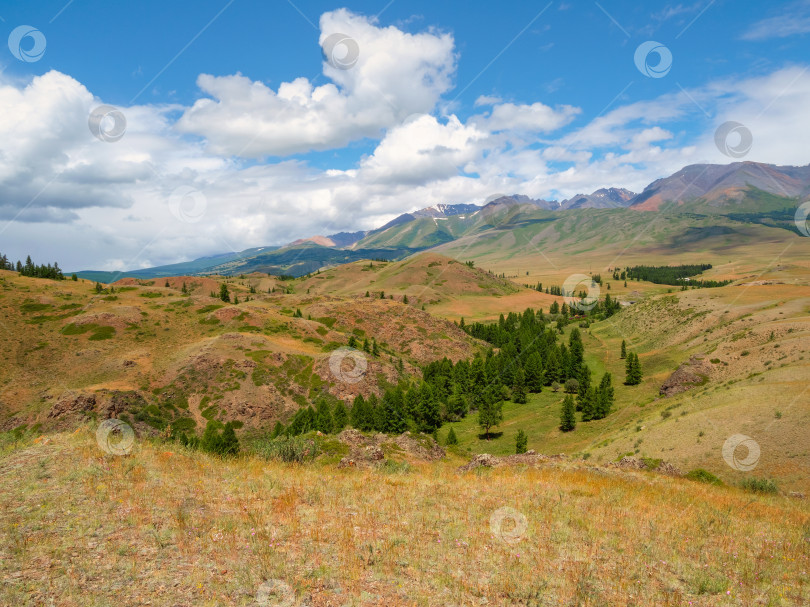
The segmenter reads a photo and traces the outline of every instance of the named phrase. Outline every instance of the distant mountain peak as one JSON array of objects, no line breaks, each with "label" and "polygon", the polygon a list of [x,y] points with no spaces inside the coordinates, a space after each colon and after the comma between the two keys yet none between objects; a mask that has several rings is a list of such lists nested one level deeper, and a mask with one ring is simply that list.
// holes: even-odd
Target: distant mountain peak
[{"label": "distant mountain peak", "polygon": [[810,165],[802,167],[774,165],[747,161],[724,165],[708,164],[688,165],[670,176],[656,180],[631,200],[631,207],[638,210],[657,210],[663,203],[674,202],[681,204],[692,200],[701,199],[713,205],[729,204],[741,199],[749,188],[755,188],[774,195],[785,197],[799,197],[810,192]]},{"label": "distant mountain peak", "polygon": [[583,194],[578,194],[571,198],[562,202],[560,207],[564,209],[601,208],[616,208],[629,206],[631,200],[636,194],[624,188],[619,188],[611,187],[609,188],[600,188],[589,195]]}]

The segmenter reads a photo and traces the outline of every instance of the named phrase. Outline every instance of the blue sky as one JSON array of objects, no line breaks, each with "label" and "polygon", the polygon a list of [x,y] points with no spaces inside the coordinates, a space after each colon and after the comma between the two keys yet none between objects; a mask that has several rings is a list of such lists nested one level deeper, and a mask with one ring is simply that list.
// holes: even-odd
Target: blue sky
[{"label": "blue sky", "polygon": [[[182,260],[219,251],[282,243],[313,234],[374,227],[399,213],[440,202],[479,202],[496,191],[559,199],[608,185],[637,189],[690,163],[735,161],[714,144],[714,131],[730,119],[749,128],[754,144],[741,159],[784,164],[807,164],[809,82],[807,70],[810,41],[810,2],[758,3],[723,0],[675,3],[601,2],[376,2],[198,1],[191,8],[168,2],[125,3],[76,0],[72,2],[20,2],[0,4],[0,26],[7,37],[21,24],[37,28],[47,43],[38,61],[22,61],[7,47],[0,56],[0,218],[4,253],[62,261],[62,266],[125,269]],[[86,116],[98,105],[112,105],[126,118],[126,134],[115,143],[92,138]],[[357,63],[345,71],[326,64],[319,44],[336,31],[357,41]],[[671,52],[671,68],[661,78],[644,75],[634,60],[638,46],[652,40]]]}]

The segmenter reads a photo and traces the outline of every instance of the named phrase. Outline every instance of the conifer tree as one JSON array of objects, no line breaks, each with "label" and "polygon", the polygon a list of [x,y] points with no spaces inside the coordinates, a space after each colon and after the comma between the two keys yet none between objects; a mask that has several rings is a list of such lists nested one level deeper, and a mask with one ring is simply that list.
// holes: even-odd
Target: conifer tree
[{"label": "conifer tree", "polygon": [[455,384],[452,393],[447,401],[446,410],[446,417],[453,421],[461,419],[467,415],[468,409],[468,405],[467,400],[460,385]]},{"label": "conifer tree", "polygon": [[641,383],[642,373],[640,362],[638,358],[638,355],[632,352],[628,352],[626,362],[626,376],[625,385],[637,385]]},{"label": "conifer tree", "polygon": [[625,359],[627,354],[626,349],[626,341],[622,339],[621,345],[620,359]]},{"label": "conifer tree", "polygon": [[232,423],[228,421],[225,425],[222,435],[219,440],[219,454],[227,456],[230,455],[236,455],[239,451],[239,442]]},{"label": "conifer tree", "polygon": [[503,420],[502,405],[502,400],[487,396],[485,396],[480,403],[479,410],[479,425],[485,432],[487,440],[489,440],[489,432],[492,427],[496,426]]},{"label": "conifer tree", "polygon": [[598,390],[598,395],[595,413],[595,419],[602,419],[606,417],[610,414],[614,400],[614,389],[612,385],[612,375],[607,371],[602,378]]},{"label": "conifer tree", "polygon": [[352,427],[358,430],[365,431],[369,430],[370,421],[370,417],[367,410],[367,404],[361,393],[354,399],[350,413],[350,422]]},{"label": "conifer tree", "polygon": [[516,454],[522,454],[527,452],[528,437],[527,436],[522,429],[517,432],[516,438]]},{"label": "conifer tree", "polygon": [[576,426],[575,407],[574,399],[572,395],[566,395],[562,405],[560,431],[567,432],[574,430]]},{"label": "conifer tree", "polygon": [[525,404],[527,400],[525,381],[525,373],[522,368],[519,367],[516,372],[514,378],[514,382],[512,388],[512,401],[518,404]]},{"label": "conifer tree", "polygon": [[527,388],[529,392],[536,393],[541,392],[545,379],[545,374],[542,365],[542,360],[539,353],[533,351],[527,358],[525,370]]},{"label": "conifer tree", "polygon": [[226,283],[222,283],[220,287],[219,293],[219,297],[222,301],[226,303],[230,303],[230,293]]},{"label": "conifer tree", "polygon": [[446,443],[445,443],[447,446],[456,445],[458,444],[458,440],[456,435],[452,426],[451,426],[446,439]]},{"label": "conifer tree", "polygon": [[334,422],[330,406],[325,399],[320,399],[317,405],[315,421],[315,429],[325,434],[329,434],[333,432]]},{"label": "conifer tree", "polygon": [[582,411],[582,421],[584,422],[596,419],[597,392],[595,387],[590,386],[584,396],[578,398],[578,406]]},{"label": "conifer tree", "polygon": [[370,352],[370,346],[368,338],[365,338],[363,344],[363,350],[366,352]]},{"label": "conifer tree", "polygon": [[407,429],[407,422],[404,410],[404,401],[402,392],[398,389],[385,391],[380,407],[381,412],[382,427],[380,431],[391,434],[399,434],[403,432]]},{"label": "conifer tree", "polygon": [[430,385],[426,383],[421,386],[420,393],[420,397],[417,415],[419,432],[430,433],[437,429],[441,424],[441,419],[438,401]]}]

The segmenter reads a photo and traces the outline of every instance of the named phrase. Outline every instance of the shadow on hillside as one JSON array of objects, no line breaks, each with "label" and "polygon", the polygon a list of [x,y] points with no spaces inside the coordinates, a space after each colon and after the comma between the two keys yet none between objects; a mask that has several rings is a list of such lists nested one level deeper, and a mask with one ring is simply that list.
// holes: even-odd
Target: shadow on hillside
[{"label": "shadow on hillside", "polygon": [[[488,437],[490,440],[499,438],[503,436],[503,432],[489,432]],[[478,435],[479,440],[487,440],[487,436],[486,434],[482,433]]]}]

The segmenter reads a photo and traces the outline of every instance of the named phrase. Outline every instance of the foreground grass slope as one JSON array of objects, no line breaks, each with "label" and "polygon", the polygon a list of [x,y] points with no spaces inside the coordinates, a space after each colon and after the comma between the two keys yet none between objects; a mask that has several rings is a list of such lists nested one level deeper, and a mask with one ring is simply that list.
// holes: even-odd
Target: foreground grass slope
[{"label": "foreground grass slope", "polygon": [[[170,445],[139,440],[130,455],[117,457],[100,451],[90,426],[76,431],[6,447],[0,458],[2,528],[0,534],[0,604],[73,606],[132,605],[415,605],[750,606],[797,606],[810,602],[810,511],[804,501],[754,495],[667,477],[563,462],[538,469],[504,468],[460,475],[456,470],[462,459],[373,470],[339,469],[330,464],[286,465],[246,456],[225,461]],[[263,603],[256,600],[260,587],[272,579],[289,585],[296,598],[281,594]]]}]

